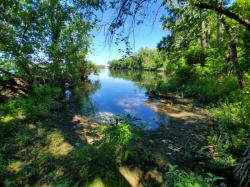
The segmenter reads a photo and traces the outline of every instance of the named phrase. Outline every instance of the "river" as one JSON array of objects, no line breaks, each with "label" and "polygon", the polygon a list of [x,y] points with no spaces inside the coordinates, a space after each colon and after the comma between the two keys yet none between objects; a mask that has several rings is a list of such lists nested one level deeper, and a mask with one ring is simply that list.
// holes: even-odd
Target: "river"
[{"label": "river", "polygon": [[76,86],[73,91],[73,105],[74,111],[78,114],[90,117],[99,119],[105,116],[107,117],[115,115],[128,115],[134,119],[138,123],[146,125],[146,127],[150,129],[159,127],[161,125],[167,125],[169,120],[168,116],[165,114],[155,110],[152,106],[152,103],[157,106],[160,103],[159,100],[149,98],[146,93],[147,89],[155,87],[155,82],[159,77],[158,73],[152,72],[141,72],[117,71],[107,69],[103,69],[96,75],[92,75],[89,77],[90,81],[89,83],[82,83]]}]

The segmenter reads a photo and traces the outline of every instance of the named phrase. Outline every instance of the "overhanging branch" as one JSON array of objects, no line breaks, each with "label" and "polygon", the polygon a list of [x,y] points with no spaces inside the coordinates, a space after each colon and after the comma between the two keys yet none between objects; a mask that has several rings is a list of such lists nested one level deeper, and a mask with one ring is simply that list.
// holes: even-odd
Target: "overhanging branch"
[{"label": "overhanging branch", "polygon": [[230,18],[235,20],[236,21],[240,24],[244,26],[250,31],[250,20],[249,20],[226,9],[221,6],[199,2],[200,3],[194,3],[194,7],[195,6],[202,9],[206,9],[213,10]]}]

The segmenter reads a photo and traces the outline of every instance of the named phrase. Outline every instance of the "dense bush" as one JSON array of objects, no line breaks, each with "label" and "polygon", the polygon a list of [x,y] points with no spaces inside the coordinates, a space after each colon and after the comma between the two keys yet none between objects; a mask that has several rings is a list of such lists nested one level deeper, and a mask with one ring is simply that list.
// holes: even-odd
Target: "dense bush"
[{"label": "dense bush", "polygon": [[217,177],[210,173],[209,173],[204,176],[198,175],[192,172],[187,172],[183,170],[178,169],[174,167],[171,167],[169,171],[165,174],[166,185],[170,187],[184,187],[182,186],[189,187],[194,187],[192,186],[201,187],[210,187],[214,186],[214,182],[220,179],[222,179],[221,177]]},{"label": "dense bush", "polygon": [[59,98],[60,88],[55,88],[45,85],[43,86],[39,85],[35,85],[34,88],[33,93],[31,96],[27,97],[21,97],[7,101],[5,104],[0,105],[0,114],[1,120],[13,120],[19,118],[30,118],[35,119],[40,116],[40,115],[45,116],[49,113],[51,109],[55,109],[59,107],[58,96]]},{"label": "dense bush", "polygon": [[188,64],[190,65],[195,64],[199,64],[203,66],[205,65],[205,61],[206,55],[203,49],[199,46],[191,46],[187,49],[189,50],[186,50],[184,55],[186,59],[187,63]]},{"label": "dense bush", "polygon": [[216,102],[220,100],[222,100],[229,96],[230,94],[238,89],[238,85],[237,80],[233,77],[224,77],[218,80],[209,77],[207,78],[197,79],[194,83],[186,86],[186,88],[185,92],[189,95],[195,96],[197,99],[203,103],[207,103]]},{"label": "dense bush", "polygon": [[219,127],[218,137],[219,136],[223,136],[223,139],[219,140],[218,138],[214,137],[214,139],[216,139],[225,146],[228,146],[223,150],[226,151],[231,152],[231,153],[239,156],[242,152],[246,146],[248,138],[250,137],[250,122],[249,124],[250,118],[250,99],[249,95],[242,95],[242,100],[231,103],[225,102],[227,103],[222,103],[216,108],[212,108],[210,111],[211,115],[217,120]]}]

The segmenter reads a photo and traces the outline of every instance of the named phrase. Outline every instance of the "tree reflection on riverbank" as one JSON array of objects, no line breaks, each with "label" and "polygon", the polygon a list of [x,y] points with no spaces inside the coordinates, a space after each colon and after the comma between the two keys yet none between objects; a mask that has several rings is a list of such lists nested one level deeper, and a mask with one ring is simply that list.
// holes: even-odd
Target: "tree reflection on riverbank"
[{"label": "tree reflection on riverbank", "polygon": [[73,93],[72,105],[73,111],[74,113],[82,115],[87,116],[93,117],[95,114],[97,110],[91,98],[91,94],[95,93],[95,92],[101,88],[101,85],[99,80],[94,80],[96,81],[82,82],[80,83],[74,88]]},{"label": "tree reflection on riverbank", "polygon": [[166,88],[167,82],[169,78],[163,72],[147,71],[142,71],[122,70],[118,70],[110,69],[110,76],[114,78],[121,78],[126,80],[130,80],[134,82],[138,87],[147,89],[147,91],[151,90],[155,90],[158,92],[162,92],[166,91]]}]

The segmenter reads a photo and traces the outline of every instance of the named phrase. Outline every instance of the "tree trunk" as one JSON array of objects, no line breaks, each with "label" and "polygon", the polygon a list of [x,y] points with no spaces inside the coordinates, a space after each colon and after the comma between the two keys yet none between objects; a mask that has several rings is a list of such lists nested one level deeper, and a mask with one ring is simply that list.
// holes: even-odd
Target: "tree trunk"
[{"label": "tree trunk", "polygon": [[200,43],[201,41],[201,47],[203,51],[206,51],[207,47],[207,43],[206,28],[205,21],[203,20],[201,20],[201,36],[200,41],[201,39]]},{"label": "tree trunk", "polygon": [[243,159],[242,160],[236,167],[234,171],[235,177],[237,181],[239,181],[240,186],[243,187],[249,187],[250,185],[250,140],[249,143],[243,155]]},{"label": "tree trunk", "polygon": [[[206,46],[207,48],[208,44],[211,34],[211,25],[209,21],[208,22],[206,26],[207,27],[205,35],[206,35]],[[206,50],[207,52],[207,49]]]},{"label": "tree trunk", "polygon": [[17,94],[26,94],[30,93],[30,89],[32,89],[28,86],[30,85],[28,85],[21,81],[23,81],[23,80],[12,77],[13,78],[11,78],[7,80],[5,80],[0,78],[0,84],[3,88],[3,90],[7,89],[12,91],[13,92]]},{"label": "tree trunk", "polygon": [[217,44],[219,45],[222,40],[221,33],[222,32],[221,29],[221,21],[220,16],[221,15],[217,14]]},{"label": "tree trunk", "polygon": [[231,52],[230,57],[230,59],[233,65],[235,74],[237,78],[239,85],[239,86],[242,90],[244,87],[243,75],[241,70],[239,66],[238,60],[237,49],[237,44],[235,38],[233,37],[231,27],[224,21],[226,20],[222,18],[221,20],[224,25],[225,29],[229,38],[229,44]]},{"label": "tree trunk", "polygon": [[7,78],[0,77],[0,84],[3,88],[4,89],[8,89],[16,93],[19,93],[21,91],[25,93],[29,93],[31,89],[31,85],[28,84],[26,80],[25,82],[23,79],[16,77],[13,74],[2,68],[0,68],[0,72]]},{"label": "tree trunk", "polygon": [[[216,33],[217,45],[219,45],[222,40],[221,33],[222,30],[220,29],[222,28],[221,15],[220,13],[216,12],[217,18],[217,20],[216,31],[217,29]],[[217,6],[222,6],[222,0],[217,0],[216,2]]]}]

